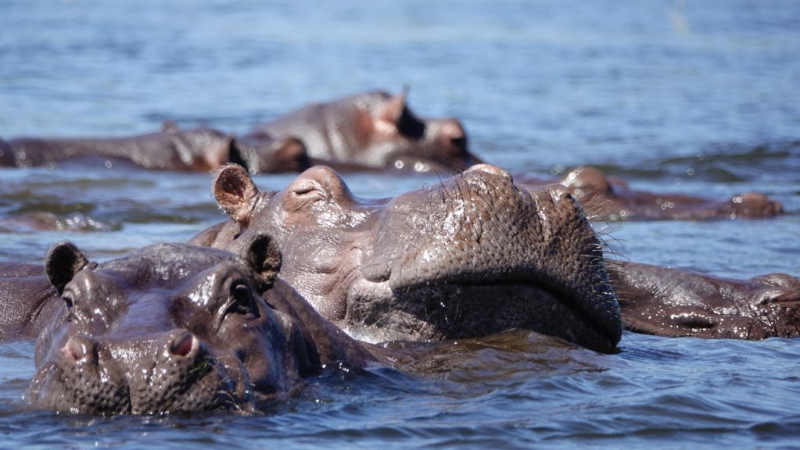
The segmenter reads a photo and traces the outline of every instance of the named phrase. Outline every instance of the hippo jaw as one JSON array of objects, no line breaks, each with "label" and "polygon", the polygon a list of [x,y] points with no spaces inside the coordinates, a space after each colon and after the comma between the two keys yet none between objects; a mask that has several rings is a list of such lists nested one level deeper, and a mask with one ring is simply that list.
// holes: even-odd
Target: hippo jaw
[{"label": "hippo jaw", "polygon": [[372,340],[401,339],[451,339],[496,333],[511,328],[527,328],[563,338],[594,349],[610,349],[619,341],[621,332],[619,309],[604,267],[599,242],[588,226],[581,210],[568,193],[556,186],[542,191],[518,190],[508,174],[491,166],[478,166],[432,189],[396,198],[387,204],[380,221],[371,234],[374,238],[372,250],[362,256],[361,273],[365,278],[352,285],[347,300],[346,326],[357,324],[359,336],[377,335]]},{"label": "hippo jaw", "polygon": [[[619,339],[616,329],[595,322],[573,306],[574,302],[564,300],[533,283],[504,281],[493,284],[473,284],[455,283],[429,284],[393,289],[386,283],[377,283],[361,280],[354,284],[348,295],[345,327],[349,333],[358,339],[374,343],[395,340],[436,341],[446,339],[460,339],[493,334],[513,328],[533,329],[543,334],[560,337],[591,349],[602,350],[612,349]],[[398,303],[404,305],[403,309],[397,308]]]},{"label": "hippo jaw", "polygon": [[270,232],[285,250],[282,277],[304,295],[322,315],[366,340],[403,339],[432,339],[474,337],[517,327],[545,332],[596,349],[613,348],[622,336],[619,307],[605,271],[600,244],[577,203],[563,187],[553,186],[537,191],[517,188],[506,171],[483,164],[438,185],[407,193],[390,200],[363,201],[353,198],[340,176],[329,168],[315,167],[300,175],[289,187],[278,193],[259,194],[244,170],[229,167],[220,172],[215,183],[215,197],[236,222],[225,226],[237,231],[221,229],[212,245],[237,249],[237,240],[255,232]]}]

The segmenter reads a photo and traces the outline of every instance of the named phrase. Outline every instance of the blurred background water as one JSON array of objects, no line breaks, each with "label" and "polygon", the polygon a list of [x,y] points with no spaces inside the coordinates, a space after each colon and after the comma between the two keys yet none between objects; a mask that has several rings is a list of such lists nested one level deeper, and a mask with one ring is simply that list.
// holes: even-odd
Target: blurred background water
[{"label": "blurred background water", "polygon": [[[422,116],[457,116],[465,123],[472,150],[488,162],[535,176],[556,176],[577,165],[593,164],[643,190],[692,194],[724,199],[746,191],[760,191],[782,202],[788,214],[775,220],[598,224],[598,228],[627,259],[739,278],[777,271],[800,275],[800,3],[792,1],[409,1],[405,2],[105,1],[37,2],[6,0],[0,3],[0,136],[121,136],[154,131],[168,118],[185,127],[204,125],[237,133],[305,104],[378,88],[396,92],[409,85],[411,107]],[[0,344],[0,447],[101,446],[227,447],[231,448],[298,447],[621,447],[792,447],[800,435],[800,341],[779,339],[757,342],[668,339],[626,334],[618,355],[598,355],[533,335],[512,334],[444,347],[428,361],[427,375],[411,376],[378,369],[354,376],[342,370],[313,381],[303,394],[258,417],[208,416],[137,418],[67,417],[25,410],[21,397],[33,372],[31,342]],[[210,175],[63,166],[56,169],[0,169],[0,260],[38,263],[53,242],[70,239],[96,260],[108,259],[151,243],[185,240],[205,227],[225,219],[210,197]],[[389,177],[371,174],[347,174],[346,179],[356,196],[387,196],[437,181],[436,176]],[[262,189],[281,189],[293,175],[256,177]],[[40,221],[61,229],[41,231]]]}]

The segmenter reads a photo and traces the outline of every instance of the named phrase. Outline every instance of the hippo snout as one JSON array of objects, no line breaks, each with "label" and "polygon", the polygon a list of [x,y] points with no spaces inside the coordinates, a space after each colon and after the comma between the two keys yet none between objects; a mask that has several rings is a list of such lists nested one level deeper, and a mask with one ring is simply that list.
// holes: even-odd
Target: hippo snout
[{"label": "hippo snout", "polygon": [[31,386],[28,396],[32,404],[61,412],[95,414],[158,414],[171,412],[228,409],[240,409],[247,400],[244,387],[247,383],[245,372],[235,363],[225,364],[211,354],[206,345],[193,334],[185,330],[175,330],[160,336],[144,336],[134,339],[108,339],[100,341],[79,335],[69,337],[52,360],[42,365]]}]

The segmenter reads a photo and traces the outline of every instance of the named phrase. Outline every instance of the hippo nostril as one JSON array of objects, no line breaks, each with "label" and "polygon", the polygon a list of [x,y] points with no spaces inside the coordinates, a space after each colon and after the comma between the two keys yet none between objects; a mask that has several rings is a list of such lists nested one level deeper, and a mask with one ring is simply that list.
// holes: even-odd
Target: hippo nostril
[{"label": "hippo nostril", "polygon": [[571,201],[575,200],[569,190],[565,187],[560,185],[550,187],[548,190],[554,204],[556,204],[562,200],[567,199]]},{"label": "hippo nostril", "polygon": [[185,357],[191,353],[199,344],[199,343],[192,333],[186,332],[178,335],[174,338],[169,346],[169,350],[172,355]]},{"label": "hippo nostril", "polygon": [[69,360],[74,361],[78,361],[84,358],[90,357],[94,354],[96,346],[95,342],[85,337],[71,336],[61,350],[62,354]]}]

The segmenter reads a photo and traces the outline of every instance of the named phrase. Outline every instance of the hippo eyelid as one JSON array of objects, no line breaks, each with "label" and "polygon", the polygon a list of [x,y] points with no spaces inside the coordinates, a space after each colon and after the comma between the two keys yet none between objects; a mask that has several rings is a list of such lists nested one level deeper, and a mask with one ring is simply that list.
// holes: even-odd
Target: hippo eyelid
[{"label": "hippo eyelid", "polygon": [[326,198],[327,194],[321,185],[317,182],[313,180],[302,180],[294,185],[292,191],[296,196],[306,196],[313,193],[321,198]]},{"label": "hippo eyelid", "polygon": [[67,289],[66,288],[62,294],[61,293],[61,298],[65,303],[68,310],[72,309],[74,305],[74,294],[71,290]]}]

